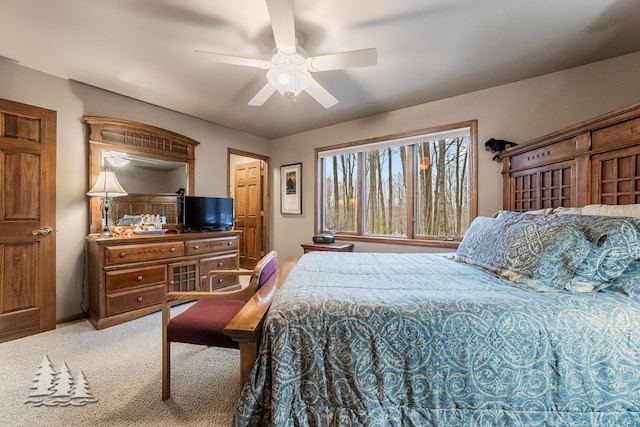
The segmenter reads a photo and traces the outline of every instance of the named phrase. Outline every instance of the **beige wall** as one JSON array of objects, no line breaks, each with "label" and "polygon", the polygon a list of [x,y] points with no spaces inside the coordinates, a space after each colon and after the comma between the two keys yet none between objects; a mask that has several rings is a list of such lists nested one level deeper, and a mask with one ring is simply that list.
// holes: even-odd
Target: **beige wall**
[{"label": "beige wall", "polygon": [[[300,243],[310,240],[314,232],[314,148],[338,143],[358,140],[474,119],[478,121],[478,206],[480,215],[491,215],[502,207],[501,176],[501,165],[492,161],[493,154],[484,150],[484,142],[492,137],[520,143],[640,100],[640,52],[603,62],[425,104],[299,134],[272,141],[272,159],[274,167],[274,188],[279,189],[279,165],[303,162],[303,216],[284,216],[279,213],[279,191],[274,191],[274,219],[273,244],[280,256],[301,254]],[[355,243],[356,251],[419,251],[424,249],[385,244]]]},{"label": "beige wall", "polygon": [[[196,194],[204,196],[226,195],[227,147],[272,157],[273,170],[272,213],[272,245],[282,257],[301,254],[300,243],[309,241],[314,232],[313,210],[314,166],[313,151],[315,147],[385,135],[465,120],[477,119],[479,135],[479,214],[488,216],[501,207],[501,186],[500,165],[491,161],[492,154],[484,151],[483,142],[492,137],[522,142],[588,118],[640,100],[640,53],[579,68],[349,122],[269,142],[263,139],[81,84],[38,72],[0,59],[0,97],[55,110],[58,114],[57,145],[57,221],[56,226],[57,248],[57,319],[67,318],[80,313],[81,301],[87,308],[88,294],[84,279],[84,241],[88,228],[88,182],[86,130],[81,120],[83,114],[120,118],[151,124],[177,132],[201,142],[196,151]],[[303,162],[303,216],[285,216],[279,213],[279,165]],[[416,251],[415,247],[356,243],[356,251]]]},{"label": "beige wall", "polygon": [[57,244],[56,277],[57,301],[57,319],[63,319],[81,313],[81,301],[85,310],[88,306],[88,293],[84,272],[84,243],[88,227],[88,199],[85,194],[88,190],[88,154],[86,138],[86,128],[82,121],[82,115],[93,115],[125,119],[150,124],[183,134],[202,143],[196,149],[195,191],[197,195],[206,196],[226,195],[227,148],[232,146],[238,149],[265,155],[269,155],[269,145],[267,140],[243,133],[108,92],[26,68],[7,61],[0,60],[0,97],[57,111],[57,219],[55,224]]}]

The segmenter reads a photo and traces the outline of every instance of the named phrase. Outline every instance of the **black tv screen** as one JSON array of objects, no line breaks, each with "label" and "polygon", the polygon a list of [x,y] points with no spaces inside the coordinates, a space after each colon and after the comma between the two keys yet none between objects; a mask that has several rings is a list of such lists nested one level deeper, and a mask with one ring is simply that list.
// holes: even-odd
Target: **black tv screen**
[{"label": "black tv screen", "polygon": [[184,196],[184,228],[191,230],[206,231],[223,230],[230,229],[233,225],[233,198],[207,197]]}]

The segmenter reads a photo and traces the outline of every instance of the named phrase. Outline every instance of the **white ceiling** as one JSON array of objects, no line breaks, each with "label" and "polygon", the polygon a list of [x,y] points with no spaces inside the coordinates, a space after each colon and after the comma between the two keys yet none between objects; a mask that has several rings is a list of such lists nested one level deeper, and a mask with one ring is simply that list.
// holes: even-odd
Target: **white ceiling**
[{"label": "white ceiling", "polygon": [[391,110],[445,98],[630,53],[640,51],[640,0],[294,0],[295,23],[304,48],[311,56],[374,47],[378,53],[378,66],[316,73],[312,76],[340,101],[336,106],[326,110],[303,91],[293,103],[276,93],[260,108],[246,104],[266,82],[265,70],[215,63],[194,53],[194,49],[268,60],[275,45],[265,0],[0,0],[0,57],[37,70],[70,79],[270,139]]}]

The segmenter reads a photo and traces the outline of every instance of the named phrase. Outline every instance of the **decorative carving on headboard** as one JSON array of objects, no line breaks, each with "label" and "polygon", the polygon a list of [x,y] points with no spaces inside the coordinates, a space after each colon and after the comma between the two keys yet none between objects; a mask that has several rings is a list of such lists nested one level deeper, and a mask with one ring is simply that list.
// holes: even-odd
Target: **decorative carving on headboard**
[{"label": "decorative carving on headboard", "polygon": [[626,107],[607,113],[503,151],[500,155],[503,162],[503,209],[523,211],[554,207],[578,207],[593,203],[612,204],[631,204],[640,203],[640,120],[640,102]]},{"label": "decorative carving on headboard", "polygon": [[545,156],[550,157],[551,155],[551,150],[544,150],[541,152],[537,153],[534,155],[527,156],[527,160],[531,160],[540,158],[540,157],[544,158]]}]

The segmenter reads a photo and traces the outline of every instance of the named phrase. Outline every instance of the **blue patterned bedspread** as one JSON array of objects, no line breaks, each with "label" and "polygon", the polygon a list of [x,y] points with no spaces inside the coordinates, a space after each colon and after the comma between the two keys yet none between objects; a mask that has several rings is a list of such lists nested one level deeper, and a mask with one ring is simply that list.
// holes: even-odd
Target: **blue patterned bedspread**
[{"label": "blue patterned bedspread", "polygon": [[267,315],[258,360],[244,389],[233,422],[240,426],[510,426],[640,426],[640,301],[612,290],[590,293],[538,292],[521,288],[484,270],[454,261],[449,254],[310,253],[303,256],[282,285]]}]

